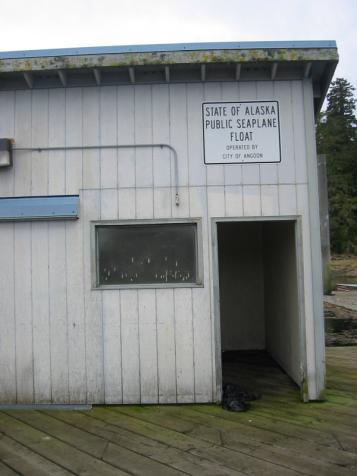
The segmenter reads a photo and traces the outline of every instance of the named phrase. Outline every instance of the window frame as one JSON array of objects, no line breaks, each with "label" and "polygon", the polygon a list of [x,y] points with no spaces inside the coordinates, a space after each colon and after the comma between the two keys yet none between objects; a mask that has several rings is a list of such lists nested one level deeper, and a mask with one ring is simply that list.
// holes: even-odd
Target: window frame
[{"label": "window frame", "polygon": [[[96,220],[90,222],[91,246],[91,290],[100,290],[137,289],[152,289],[175,288],[192,288],[203,287],[203,257],[202,234],[202,218],[189,218],[185,219],[156,219],[108,220]],[[157,225],[162,224],[166,225],[173,224],[196,224],[195,246],[196,250],[196,283],[158,283],[116,284],[109,284],[111,285],[100,284],[98,275],[99,267],[99,258],[97,236],[97,226],[104,226]]]}]

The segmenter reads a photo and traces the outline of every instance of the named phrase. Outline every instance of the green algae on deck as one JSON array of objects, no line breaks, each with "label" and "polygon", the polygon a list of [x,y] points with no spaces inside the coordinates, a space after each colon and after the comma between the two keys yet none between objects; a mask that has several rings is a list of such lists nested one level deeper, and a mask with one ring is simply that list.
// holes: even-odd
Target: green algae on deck
[{"label": "green algae on deck", "polygon": [[[283,372],[254,372],[250,375],[262,386],[263,398],[253,403],[250,411],[243,413],[233,413],[224,410],[217,405],[195,405],[95,406],[90,411],[12,411],[0,412],[0,458],[17,474],[85,474],[95,476],[99,474],[182,474],[212,476],[226,476],[242,474],[253,476],[297,476],[304,474],[315,476],[351,476],[357,474],[357,437],[355,433],[357,417],[357,384],[355,373],[357,358],[357,347],[341,348],[327,348],[327,376],[328,388],[325,402],[303,403],[299,401],[299,390]],[[9,440],[16,441],[17,448],[9,446]],[[37,470],[39,463],[44,464],[42,473]]]}]

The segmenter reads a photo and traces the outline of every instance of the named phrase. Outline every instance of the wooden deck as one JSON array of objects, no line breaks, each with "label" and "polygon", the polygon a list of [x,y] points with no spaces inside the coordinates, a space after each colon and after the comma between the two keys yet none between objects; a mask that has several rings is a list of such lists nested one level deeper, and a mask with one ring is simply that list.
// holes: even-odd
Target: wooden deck
[{"label": "wooden deck", "polygon": [[[298,474],[328,476],[357,475],[357,347],[327,348],[328,364],[328,386],[326,402],[305,404],[299,402],[297,388],[277,368],[269,364],[246,366],[244,378],[263,392],[263,398],[253,404],[249,412],[238,414],[228,412],[215,405],[165,406],[133,406],[97,407],[89,411],[0,411],[0,475],[96,475],[177,475],[181,474],[200,475],[279,475],[286,476]],[[226,368],[226,378],[232,377],[233,370],[232,364]]]}]

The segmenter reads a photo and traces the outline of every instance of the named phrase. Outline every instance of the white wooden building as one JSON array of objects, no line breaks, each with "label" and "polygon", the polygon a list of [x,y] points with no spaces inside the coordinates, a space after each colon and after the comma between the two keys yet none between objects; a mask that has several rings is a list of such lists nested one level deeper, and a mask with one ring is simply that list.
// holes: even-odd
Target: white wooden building
[{"label": "white wooden building", "polygon": [[14,142],[1,141],[0,161],[0,403],[5,404],[59,403],[179,403],[220,401],[222,376],[221,351],[240,349],[266,349],[301,388],[304,400],[321,398],[324,387],[324,343],[321,266],[314,116],[321,106],[338,60],[335,42],[328,41],[164,45],[13,52],[0,54],[0,137]]}]

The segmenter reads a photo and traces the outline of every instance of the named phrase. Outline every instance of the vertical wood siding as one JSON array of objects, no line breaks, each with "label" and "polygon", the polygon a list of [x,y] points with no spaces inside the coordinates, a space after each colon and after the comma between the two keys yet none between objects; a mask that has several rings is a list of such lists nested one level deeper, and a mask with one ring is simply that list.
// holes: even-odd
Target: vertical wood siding
[{"label": "vertical wood siding", "polygon": [[[15,137],[18,146],[71,146],[106,144],[169,143],[177,150],[179,165],[180,207],[174,205],[174,172],[169,150],[141,149],[16,153],[12,170],[0,172],[0,196],[61,194],[80,194],[80,220],[73,222],[0,223],[0,366],[0,402],[184,403],[213,401],[216,397],[211,235],[211,218],[221,217],[302,215],[304,241],[305,312],[312,323],[308,206],[302,84],[298,81],[287,82],[267,82],[148,85],[7,92],[0,92],[0,137]],[[91,220],[162,219],[176,217],[202,219],[203,288],[91,290]],[[201,106],[203,101],[242,101],[247,100],[278,100],[280,105],[282,164],[246,165],[203,165]],[[310,362],[314,359],[313,343],[308,342]]]}]

